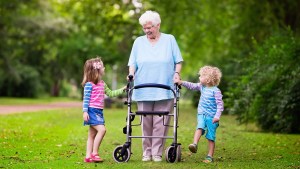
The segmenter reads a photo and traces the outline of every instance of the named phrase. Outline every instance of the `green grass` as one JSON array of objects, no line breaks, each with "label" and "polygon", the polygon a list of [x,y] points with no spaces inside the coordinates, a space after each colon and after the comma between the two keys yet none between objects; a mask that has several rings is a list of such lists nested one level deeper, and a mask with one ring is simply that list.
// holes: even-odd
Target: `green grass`
[{"label": "green grass", "polygon": [[[182,145],[182,162],[176,163],[168,163],[164,161],[160,163],[150,162],[141,162],[141,139],[132,139],[132,154],[128,163],[117,164],[112,157],[112,153],[115,147],[124,143],[127,137],[121,132],[125,124],[127,109],[104,109],[107,133],[100,148],[100,154],[106,162],[95,164],[96,163],[88,164],[82,162],[85,155],[85,150],[88,127],[82,126],[82,114],[80,109],[66,109],[7,115],[0,115],[0,168],[41,168],[45,169],[68,168],[72,169],[77,168],[153,168],[157,169],[164,168],[180,169],[185,168],[253,168],[257,169],[265,168],[269,169],[280,168],[300,168],[300,135],[279,134],[265,133],[260,132],[253,126],[246,127],[237,125],[233,116],[222,116],[219,129],[218,127],[215,156],[215,163],[211,164],[205,164],[201,162],[207,152],[207,142],[204,137],[200,140],[198,153],[192,155],[186,146],[191,143],[196,123],[195,118],[195,110],[182,105],[179,118],[178,140]],[[134,135],[141,135],[139,126],[132,129]],[[166,146],[170,146],[171,140],[168,140]]]}]

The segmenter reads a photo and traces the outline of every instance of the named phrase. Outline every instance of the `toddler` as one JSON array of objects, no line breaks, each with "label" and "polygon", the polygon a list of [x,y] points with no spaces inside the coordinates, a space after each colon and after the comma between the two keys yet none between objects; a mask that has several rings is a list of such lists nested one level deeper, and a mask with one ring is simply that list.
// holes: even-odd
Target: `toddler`
[{"label": "toddler", "polygon": [[197,145],[199,141],[201,136],[205,134],[206,130],[206,137],[208,141],[208,153],[206,157],[202,162],[209,163],[213,162],[213,156],[215,147],[216,129],[218,128],[219,124],[220,117],[223,110],[223,105],[222,94],[219,88],[217,87],[220,81],[222,74],[220,70],[216,67],[209,66],[205,66],[200,68],[199,75],[199,83],[194,83],[185,81],[177,80],[178,85],[181,85],[191,90],[198,90],[201,94],[197,110],[198,111],[197,118],[197,126],[196,130],[194,134],[194,138],[193,143],[189,145],[189,150],[193,153],[197,153]]}]

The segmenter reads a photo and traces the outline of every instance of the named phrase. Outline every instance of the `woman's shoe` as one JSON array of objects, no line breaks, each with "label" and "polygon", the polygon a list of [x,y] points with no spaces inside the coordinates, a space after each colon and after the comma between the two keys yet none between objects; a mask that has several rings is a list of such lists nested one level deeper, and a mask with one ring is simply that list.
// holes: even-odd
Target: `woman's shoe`
[{"label": "woman's shoe", "polygon": [[142,161],[144,162],[151,161],[151,156],[143,156]]},{"label": "woman's shoe", "polygon": [[154,156],[153,159],[154,162],[161,162],[162,161],[162,157],[160,156]]}]

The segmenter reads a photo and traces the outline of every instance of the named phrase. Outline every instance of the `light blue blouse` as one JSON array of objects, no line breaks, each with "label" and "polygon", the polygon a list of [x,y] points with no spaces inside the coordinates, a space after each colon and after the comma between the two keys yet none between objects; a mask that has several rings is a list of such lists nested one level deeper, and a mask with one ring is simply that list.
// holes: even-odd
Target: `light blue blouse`
[{"label": "light blue blouse", "polygon": [[[146,35],[138,37],[135,41],[133,45],[128,64],[128,66],[134,66],[136,71],[135,74],[134,85],[137,85],[147,83],[155,83],[162,84],[174,87],[173,78],[175,71],[175,65],[178,63],[183,61],[181,53],[177,43],[173,35],[161,33],[161,35],[159,39],[155,45],[152,45],[147,39]],[[139,89],[134,89],[132,99],[135,101],[155,101],[169,99],[174,98],[173,93],[169,90],[157,88],[143,88]]]}]

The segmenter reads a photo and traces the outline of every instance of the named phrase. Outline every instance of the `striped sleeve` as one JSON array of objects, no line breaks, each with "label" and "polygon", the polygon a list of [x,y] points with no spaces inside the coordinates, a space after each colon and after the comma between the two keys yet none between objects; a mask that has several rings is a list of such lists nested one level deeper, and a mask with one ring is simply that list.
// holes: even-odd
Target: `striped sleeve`
[{"label": "striped sleeve", "polygon": [[92,83],[88,82],[87,82],[84,87],[83,102],[83,112],[87,112],[88,110],[88,108],[90,100],[92,89]]},{"label": "striped sleeve", "polygon": [[214,96],[216,101],[217,107],[217,111],[214,117],[215,118],[220,119],[220,117],[222,113],[222,112],[224,109],[224,104],[222,98],[222,94],[220,90],[216,90],[218,91],[215,91]]},{"label": "striped sleeve", "polygon": [[116,90],[111,90],[106,84],[106,82],[104,86],[105,88],[105,94],[110,97],[113,97],[123,94],[124,90],[125,89],[121,88]]},{"label": "striped sleeve", "polygon": [[182,82],[182,86],[183,86],[191,90],[196,90],[200,91],[201,87],[201,84],[199,83],[195,83],[184,81]]}]

